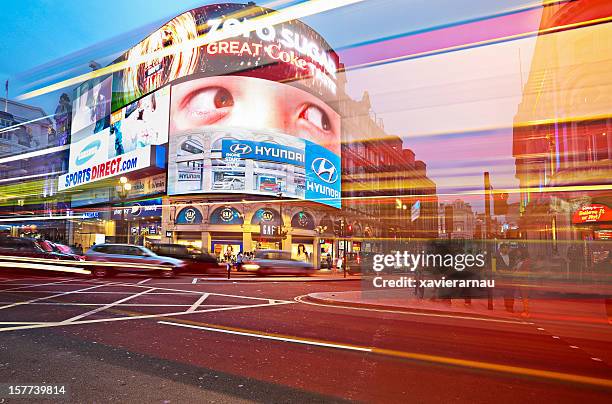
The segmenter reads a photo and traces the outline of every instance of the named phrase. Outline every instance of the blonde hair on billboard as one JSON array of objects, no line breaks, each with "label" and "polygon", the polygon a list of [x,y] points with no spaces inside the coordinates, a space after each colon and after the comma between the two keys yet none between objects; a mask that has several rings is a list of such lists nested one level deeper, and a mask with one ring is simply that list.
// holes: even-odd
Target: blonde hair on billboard
[{"label": "blonde hair on billboard", "polygon": [[[159,57],[154,56],[136,65],[130,64],[124,69],[123,84],[124,92],[130,92],[137,96],[157,89],[173,80],[193,73],[198,65],[199,48],[181,46],[183,42],[194,40],[198,36],[197,24],[193,15],[188,12],[176,17],[154,32],[127,52],[126,56],[128,61],[141,58],[170,46],[174,47],[169,55]],[[153,61],[168,63],[170,65],[162,68],[168,70],[163,72],[164,77],[158,80],[163,80],[155,84],[155,88],[141,89],[139,82],[139,76],[141,67],[151,63]]]}]

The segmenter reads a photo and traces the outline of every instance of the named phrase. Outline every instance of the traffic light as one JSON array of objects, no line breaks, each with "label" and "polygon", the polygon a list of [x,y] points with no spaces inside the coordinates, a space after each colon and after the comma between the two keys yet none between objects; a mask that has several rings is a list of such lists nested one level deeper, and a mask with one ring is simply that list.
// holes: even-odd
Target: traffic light
[{"label": "traffic light", "polygon": [[494,215],[506,215],[508,211],[508,205],[507,201],[509,196],[508,193],[494,193],[493,195],[494,209]]},{"label": "traffic light", "polygon": [[346,227],[346,230],[345,235],[349,237],[353,235],[353,226],[350,224],[349,223]]}]

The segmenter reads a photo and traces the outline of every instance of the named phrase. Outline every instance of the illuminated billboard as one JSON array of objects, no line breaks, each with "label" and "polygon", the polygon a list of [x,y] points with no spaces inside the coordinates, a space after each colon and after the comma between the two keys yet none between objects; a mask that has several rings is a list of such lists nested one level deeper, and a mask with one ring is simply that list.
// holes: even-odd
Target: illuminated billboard
[{"label": "illuminated billboard", "polygon": [[334,110],[314,95],[284,84],[249,77],[224,76],[201,78],[183,82],[172,86],[168,178],[168,195],[199,193],[244,193],[298,198],[340,207],[341,180],[340,175],[340,117]]},{"label": "illuminated billboard", "polygon": [[75,95],[72,110],[72,119],[71,130],[73,134],[85,129],[91,133],[95,133],[109,126],[109,117],[111,109],[111,87],[112,77],[108,77],[103,80],[97,79],[88,81],[79,86],[75,91]]},{"label": "illuminated billboard", "polygon": [[[170,97],[170,87],[164,87],[142,98],[107,116],[109,125],[96,132],[91,124],[72,136],[69,152],[69,171],[59,184],[59,190],[65,189],[128,172],[148,167],[150,146],[166,144],[168,140],[168,132]],[[115,170],[102,170],[106,175],[99,175],[95,168],[107,164],[111,167],[117,166]],[[132,161],[133,157],[137,160],[138,164],[129,164],[129,168],[116,163],[119,161]],[[142,149],[146,151],[139,152]]]},{"label": "illuminated billboard", "polygon": [[[316,31],[299,21],[294,20],[271,26],[259,23],[261,17],[275,11],[252,5],[230,4],[217,4],[198,8],[184,13],[172,19],[121,56],[114,63],[125,62],[127,67],[113,74],[112,107],[114,111],[145,95],[179,79],[194,75],[198,77],[208,77],[231,74],[237,74],[277,81],[287,81],[324,99],[336,94],[336,74],[339,62],[336,54]],[[251,32],[247,29],[250,18],[258,21],[257,29]]]},{"label": "illuminated billboard", "polygon": [[[338,57],[318,33],[299,21],[293,20],[271,26],[260,23],[265,15],[274,11],[252,5],[216,4],[195,9],[175,17],[125,53],[115,63],[124,62],[124,68],[107,78],[83,85],[80,96],[76,98],[76,125],[70,149],[69,173],[62,178],[61,190],[126,172],[123,164],[138,153],[137,164],[130,164],[129,170],[145,168],[143,164],[152,162],[138,150],[168,143],[168,195],[195,193],[245,193],[300,198],[340,207],[340,118],[330,101],[335,101]],[[259,23],[252,32],[246,29],[251,18]]]}]

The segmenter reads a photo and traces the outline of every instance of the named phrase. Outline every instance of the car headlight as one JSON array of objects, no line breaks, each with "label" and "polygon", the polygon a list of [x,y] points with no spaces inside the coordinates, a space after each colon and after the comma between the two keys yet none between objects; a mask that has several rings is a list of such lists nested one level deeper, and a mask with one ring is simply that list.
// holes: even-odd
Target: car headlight
[{"label": "car headlight", "polygon": [[257,270],[261,267],[259,265],[255,264],[245,264],[241,267],[246,270]]}]

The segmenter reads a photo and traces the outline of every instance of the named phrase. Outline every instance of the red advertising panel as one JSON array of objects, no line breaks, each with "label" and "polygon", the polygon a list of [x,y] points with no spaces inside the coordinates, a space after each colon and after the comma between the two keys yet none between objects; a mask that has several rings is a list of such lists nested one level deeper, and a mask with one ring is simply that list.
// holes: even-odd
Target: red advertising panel
[{"label": "red advertising panel", "polygon": [[593,223],[604,222],[612,221],[612,209],[605,205],[599,204],[594,204],[590,205],[585,205],[573,213],[572,223],[577,224]]}]

